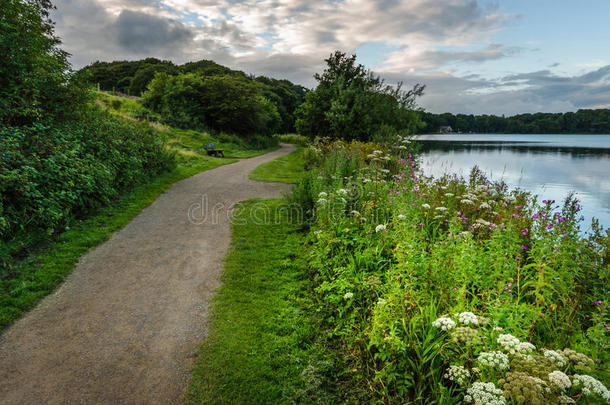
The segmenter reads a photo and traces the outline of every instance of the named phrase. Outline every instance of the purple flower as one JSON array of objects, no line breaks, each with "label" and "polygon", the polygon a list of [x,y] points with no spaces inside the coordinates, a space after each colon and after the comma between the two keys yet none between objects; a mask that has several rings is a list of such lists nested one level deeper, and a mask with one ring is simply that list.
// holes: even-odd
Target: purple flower
[{"label": "purple flower", "polygon": [[601,300],[596,300],[598,301],[594,301],[593,304],[596,306],[600,305],[602,302]]},{"label": "purple flower", "polygon": [[533,217],[534,219],[538,219],[539,217],[539,215],[538,214],[534,214]]},{"label": "purple flower", "polygon": [[522,250],[527,250],[527,247],[523,245],[521,247]]}]

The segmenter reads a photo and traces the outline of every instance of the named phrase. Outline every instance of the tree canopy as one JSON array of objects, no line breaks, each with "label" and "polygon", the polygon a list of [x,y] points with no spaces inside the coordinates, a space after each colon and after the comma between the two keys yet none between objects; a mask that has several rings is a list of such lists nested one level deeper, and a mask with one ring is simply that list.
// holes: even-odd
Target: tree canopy
[{"label": "tree canopy", "polygon": [[5,0],[0,8],[0,54],[2,58],[0,65],[0,122],[7,125],[28,125],[40,119],[62,120],[74,112],[76,107],[81,105],[86,94],[71,72],[67,53],[58,47],[60,40],[54,35],[53,24],[49,18],[49,12],[53,7],[50,0]]},{"label": "tree canopy", "polygon": [[163,73],[157,73],[143,96],[143,104],[147,107],[160,114],[169,124],[187,128],[208,128],[240,135],[259,134],[271,134],[277,131],[281,124],[281,118],[274,104],[266,98],[257,83],[237,76],[224,75],[220,76],[202,76],[190,73],[173,76]]},{"label": "tree canopy", "polygon": [[[170,83],[181,83],[192,82],[194,76],[202,78],[211,77],[224,77],[223,82],[243,83],[248,82],[258,88],[257,94],[262,94],[265,99],[272,103],[280,117],[280,124],[272,127],[279,132],[287,133],[294,131],[294,113],[296,109],[303,101],[307,90],[302,86],[294,84],[287,80],[277,80],[263,76],[255,77],[238,70],[234,70],[210,60],[203,60],[177,65],[170,61],[164,61],[153,58],[149,58],[138,61],[95,62],[82,70],[89,72],[89,82],[103,90],[121,92],[136,96],[143,95],[157,73],[167,73],[165,80],[170,76],[183,76],[187,74],[193,75],[188,79],[183,78]],[[202,125],[205,121],[201,108],[198,112],[190,108],[184,107],[189,110],[189,119],[185,116],[170,118],[168,122],[178,125]],[[147,102],[157,108],[156,101],[151,100],[152,93],[147,95]],[[160,82],[158,80],[153,91],[158,94]],[[173,97],[177,97],[177,91],[172,91]],[[231,81],[228,77],[235,79]]]},{"label": "tree canopy", "polygon": [[356,56],[337,51],[325,60],[327,66],[321,74],[315,74],[314,77],[318,82],[316,89],[307,94],[304,103],[297,111],[296,129],[300,134],[312,137],[321,136],[333,138],[367,140],[381,138],[390,134],[400,134],[413,133],[419,124],[415,99],[423,94],[424,86],[418,84],[408,91],[402,90],[402,82],[395,86],[387,85],[384,81],[362,65],[356,63]]}]

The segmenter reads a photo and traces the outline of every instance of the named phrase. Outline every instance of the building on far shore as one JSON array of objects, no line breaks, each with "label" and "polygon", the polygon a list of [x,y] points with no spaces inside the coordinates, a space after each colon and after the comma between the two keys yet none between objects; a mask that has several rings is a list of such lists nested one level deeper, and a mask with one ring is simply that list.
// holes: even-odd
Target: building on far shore
[{"label": "building on far shore", "polygon": [[453,133],[453,130],[451,126],[440,126],[438,132],[438,133],[442,134]]}]

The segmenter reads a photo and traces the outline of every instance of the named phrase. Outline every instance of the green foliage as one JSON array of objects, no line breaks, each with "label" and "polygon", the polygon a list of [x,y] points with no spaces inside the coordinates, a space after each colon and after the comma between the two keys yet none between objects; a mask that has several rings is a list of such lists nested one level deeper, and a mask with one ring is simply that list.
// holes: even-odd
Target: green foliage
[{"label": "green foliage", "polygon": [[147,107],[159,113],[167,123],[185,128],[200,128],[207,127],[212,129],[241,135],[256,134],[263,134],[270,135],[278,129],[280,124],[280,117],[274,105],[263,96],[258,86],[250,81],[232,76],[212,76],[204,77],[193,74],[188,74],[173,76],[158,73],[149,85],[149,90],[144,93],[143,104]]},{"label": "green foliage", "polygon": [[[299,231],[299,224],[291,223],[285,215],[286,200],[249,200],[240,211],[233,227],[233,242],[226,259],[222,277],[223,285],[214,300],[210,335],[206,338],[198,354],[186,400],[186,404],[303,403],[336,403],[329,393],[333,387],[327,385],[328,376],[334,365],[317,344],[319,322],[311,308],[310,281],[302,276],[306,266],[303,240],[304,234]],[[262,224],[252,220],[254,211],[263,208],[270,213],[269,221]]]},{"label": "green foliage", "polygon": [[[578,367],[587,366],[591,375],[608,385],[608,331],[610,312],[607,299],[610,276],[610,236],[594,222],[591,234],[583,236],[580,230],[580,204],[571,196],[561,204],[537,198],[519,190],[509,190],[506,184],[490,182],[476,167],[468,180],[452,176],[433,179],[420,172],[412,153],[416,146],[404,137],[396,147],[385,149],[374,144],[316,143],[303,152],[307,170],[292,197],[310,217],[312,253],[309,262],[310,276],[315,282],[318,307],[332,336],[353,357],[353,365],[374,397],[384,403],[456,403],[463,399],[467,389],[480,390],[481,386],[460,387],[443,379],[450,365],[463,366],[472,371],[473,362],[480,352],[498,350],[498,328],[538,347],[560,350]],[[437,317],[450,317],[457,321],[463,312],[471,312],[485,328],[469,323],[467,316],[448,335],[433,325]],[[498,383],[505,374],[489,372],[469,381]],[[511,362],[511,370],[548,380],[548,373],[542,377]],[[591,400],[575,390],[565,394],[584,403]],[[524,395],[523,386],[515,388],[515,404]],[[557,403],[558,393],[548,403]],[[595,361],[593,367],[583,355]],[[513,394],[499,392],[508,399]]]},{"label": "green foliage", "polygon": [[138,61],[125,61],[103,62],[98,61],[82,69],[83,73],[87,73],[89,82],[95,86],[99,86],[99,90],[114,91],[138,96],[145,90],[149,82],[153,79],[156,72],[164,72],[170,74],[176,74],[180,71],[176,65],[169,61],[164,61],[154,58],[148,58]]},{"label": "green foliage", "polygon": [[54,36],[53,25],[49,19],[49,10],[53,7],[49,0],[5,0],[0,8],[0,54],[2,58],[0,65],[0,124],[12,126],[29,125],[39,120],[64,120],[72,116],[82,108],[83,102],[87,95],[79,84],[79,79],[70,72],[66,53],[58,48],[59,39]]},{"label": "green foliage", "polygon": [[415,98],[423,94],[424,86],[416,85],[412,90],[403,91],[400,83],[395,87],[385,84],[381,78],[374,75],[362,65],[356,64],[356,55],[349,56],[337,51],[326,60],[327,66],[323,73],[314,76],[318,83],[317,89],[307,94],[304,104],[297,111],[296,129],[300,134],[313,138],[317,136],[349,140],[369,140],[388,132],[403,134],[413,133],[418,125],[418,116],[416,111]]},{"label": "green foliage", "polygon": [[552,134],[563,133],[593,133],[606,134],[610,133],[610,109],[581,109],[576,112],[521,114],[510,117],[487,115],[472,115],[444,113],[445,114],[420,113],[424,124],[419,130],[419,133],[436,133],[441,126],[451,126],[454,131],[481,133],[510,133],[541,134],[548,133]]},{"label": "green foliage", "polygon": [[72,217],[81,216],[93,209],[104,205],[121,193],[172,167],[174,158],[166,149],[161,139],[149,125],[117,118],[94,107],[82,115],[80,120],[70,122],[54,127],[37,124],[19,127],[0,126],[0,148],[1,152],[0,169],[1,190],[0,197],[0,237],[5,242],[21,235],[51,235],[66,226]]}]

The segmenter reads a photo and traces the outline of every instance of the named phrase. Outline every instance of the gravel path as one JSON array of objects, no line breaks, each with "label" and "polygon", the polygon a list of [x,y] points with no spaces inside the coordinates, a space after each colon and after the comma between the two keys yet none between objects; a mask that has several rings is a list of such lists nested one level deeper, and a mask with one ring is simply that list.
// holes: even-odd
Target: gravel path
[{"label": "gravel path", "polygon": [[[255,182],[248,179],[248,174],[257,166],[293,151],[295,147],[284,145],[280,150],[201,173],[174,185],[108,241],[81,258],[74,270],[61,287],[3,333],[0,337],[0,404],[171,404],[182,403],[196,349],[207,334],[209,302],[219,284],[219,276],[230,241],[230,224],[226,209],[233,204],[252,197],[278,197],[291,186],[284,184]],[[208,216],[203,216],[207,198]]]}]

